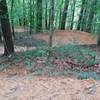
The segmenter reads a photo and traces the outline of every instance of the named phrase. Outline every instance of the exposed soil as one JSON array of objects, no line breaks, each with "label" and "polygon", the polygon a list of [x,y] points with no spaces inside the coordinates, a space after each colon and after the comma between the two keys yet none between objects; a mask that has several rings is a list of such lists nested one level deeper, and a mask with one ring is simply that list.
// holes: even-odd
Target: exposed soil
[{"label": "exposed soil", "polygon": [[[54,32],[53,39],[53,45],[55,46],[65,44],[80,44],[81,45],[88,44],[86,45],[91,44],[96,44],[97,39],[96,36],[91,35],[90,33],[84,32],[73,30],[74,31],[70,30],[69,31],[67,30],[68,31],[61,30],[63,31],[58,31]],[[42,39],[48,42],[48,35],[46,34],[36,34],[38,35],[35,35],[33,36],[39,39]]]},{"label": "exposed soil", "polygon": [[[36,76],[34,72],[32,73],[29,72],[21,62],[20,64],[16,65],[10,67],[12,68],[8,68],[2,71],[0,71],[0,100],[100,100],[100,81],[96,81],[92,79],[82,80],[75,79],[74,76],[67,77],[63,77],[59,76],[59,77]],[[55,32],[53,40],[54,44],[54,46],[60,44],[58,45],[69,43],[73,44],[87,45],[92,44],[96,44],[96,37],[90,35],[89,33],[76,31],[59,31]],[[44,34],[38,34],[33,36],[36,37],[34,38],[41,39],[47,41],[48,41],[48,35]],[[3,50],[4,49],[0,48],[0,53],[2,49]],[[26,49],[24,50],[27,50],[27,47],[25,47]],[[19,48],[18,46],[17,48]]]}]

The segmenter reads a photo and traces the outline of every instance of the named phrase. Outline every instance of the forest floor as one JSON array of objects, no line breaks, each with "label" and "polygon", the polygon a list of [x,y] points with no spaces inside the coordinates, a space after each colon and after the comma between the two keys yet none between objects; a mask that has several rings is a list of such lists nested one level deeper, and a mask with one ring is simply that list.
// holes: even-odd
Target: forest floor
[{"label": "forest floor", "polygon": [[[55,31],[53,35],[53,46],[57,46],[67,44],[75,44],[79,45],[77,44],[81,45],[96,44],[97,39],[96,36],[94,36],[86,32],[83,32],[75,30],[68,30],[66,31],[62,30],[60,31]],[[47,41],[48,43],[48,35],[46,34],[37,34],[33,36],[37,38],[37,39],[41,39]]]},{"label": "forest floor", "polygon": [[[100,83],[99,79],[98,81],[91,78],[87,79],[79,80],[73,75],[65,76],[61,76],[49,77],[47,74],[40,76],[33,72],[30,72],[22,62],[22,61],[18,64],[13,64],[8,68],[6,68],[0,71],[0,100],[99,100],[100,98]],[[58,31],[56,32],[55,32],[53,40],[54,46],[62,45],[68,43],[72,44],[85,45],[96,45],[96,37],[89,34],[90,33],[75,31]],[[15,41],[16,47],[16,51],[25,51],[34,49],[40,46],[42,46],[46,45],[45,41],[48,42],[48,35],[44,34],[38,34],[33,36],[34,39],[38,39],[41,40],[37,46],[37,41],[30,43],[32,42],[31,38],[29,39],[27,39],[27,35],[25,39],[22,39],[23,36],[19,39]],[[1,45],[0,50],[1,54],[3,49],[3,48]],[[41,44],[41,42],[42,40],[43,44]],[[10,63],[5,62],[8,64]],[[35,44],[34,45],[34,46],[31,45]]]},{"label": "forest floor", "polygon": [[[96,45],[97,39],[95,35],[94,36],[86,32],[84,32],[73,30],[73,31],[71,30],[67,31],[69,30],[65,31],[63,30],[61,31],[55,31],[53,35],[53,46],[59,46],[67,44],[82,45]],[[15,41],[15,50],[16,52],[23,51],[31,50],[41,46],[41,47],[48,44],[49,40],[48,42],[49,38],[49,35],[45,33],[44,34],[42,33],[34,34],[33,37],[30,38],[30,34],[26,33],[28,32],[22,29],[16,29],[15,32],[17,32],[16,37],[14,41]],[[3,52],[3,46],[0,42],[0,54],[4,53]]]},{"label": "forest floor", "polygon": [[7,73],[0,73],[0,100],[99,100],[100,98],[100,81],[96,81],[92,79],[82,80],[77,80],[76,78],[70,77],[55,77],[53,78],[44,76],[44,77],[35,76],[32,74],[28,74],[27,76],[24,72],[22,77],[22,73],[21,71],[21,75],[15,76],[17,75],[11,75]]}]

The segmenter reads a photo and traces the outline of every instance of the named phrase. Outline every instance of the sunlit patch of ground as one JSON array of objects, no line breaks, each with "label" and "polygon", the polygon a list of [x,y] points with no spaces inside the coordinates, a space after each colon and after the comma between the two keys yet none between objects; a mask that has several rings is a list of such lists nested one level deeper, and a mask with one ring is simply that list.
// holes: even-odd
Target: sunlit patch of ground
[{"label": "sunlit patch of ground", "polygon": [[[34,50],[35,48],[36,47],[31,47],[23,46],[25,47],[19,46],[15,46],[14,49],[15,47],[15,52],[21,52],[30,50]],[[3,54],[4,50],[3,46],[0,46],[0,54]]]}]

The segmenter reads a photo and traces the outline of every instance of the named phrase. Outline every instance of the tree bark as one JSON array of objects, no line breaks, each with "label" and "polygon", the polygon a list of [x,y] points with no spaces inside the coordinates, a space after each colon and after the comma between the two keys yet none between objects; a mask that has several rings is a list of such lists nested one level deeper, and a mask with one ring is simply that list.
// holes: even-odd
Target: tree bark
[{"label": "tree bark", "polygon": [[88,14],[88,10],[87,12],[88,8],[88,1],[86,0],[84,1],[84,5],[83,8],[84,6],[83,11],[81,23],[81,31],[86,31],[87,20]]},{"label": "tree bark", "polygon": [[[96,51],[97,55],[96,55],[96,61],[100,65],[100,31],[99,31],[99,33],[98,33],[98,40],[97,40],[97,52]],[[100,29],[99,29],[100,30]]]},{"label": "tree bark", "polygon": [[92,27],[92,24],[95,13],[96,9],[94,8],[96,8],[97,0],[92,0],[91,8],[90,11],[88,20],[87,25],[86,31],[90,33],[91,33],[92,28],[91,30]]},{"label": "tree bark", "polygon": [[48,8],[47,0],[45,0],[46,5],[44,6],[46,6],[45,9],[45,28],[47,29],[48,24],[46,23],[48,23],[47,20],[48,19],[47,16],[48,18],[47,13],[47,6]]},{"label": "tree bark", "polygon": [[0,8],[1,22],[1,28],[3,33],[4,41],[4,55],[7,56],[12,55],[14,52],[14,47],[13,43],[12,34],[11,32],[9,20],[8,13],[7,5],[6,0],[1,0],[0,3]]},{"label": "tree bark", "polygon": [[85,0],[82,0],[82,4],[80,14],[78,22],[77,30],[80,30],[81,29],[82,19],[84,8]]},{"label": "tree bark", "polygon": [[[32,34],[32,0],[30,0],[30,13],[29,11],[30,15],[30,27],[29,25],[30,28],[29,33]],[[34,2],[34,1],[33,0],[33,2]]]},{"label": "tree bark", "polygon": [[14,0],[12,0],[11,5],[11,24],[13,37],[15,38],[14,25],[14,17],[13,15],[14,11],[13,13],[14,5]]},{"label": "tree bark", "polygon": [[48,28],[47,28],[49,31],[50,27],[50,10],[49,8],[49,13],[48,24]]},{"label": "tree bark", "polygon": [[2,35],[0,31],[0,43],[2,40]]},{"label": "tree bark", "polygon": [[98,39],[97,44],[98,48],[100,48],[100,35],[98,35]]},{"label": "tree bark", "polygon": [[26,21],[25,10],[25,0],[23,0],[23,25],[25,29]]},{"label": "tree bark", "polygon": [[96,61],[99,65],[100,68],[100,22],[97,29],[98,40],[97,38],[97,50],[96,54],[97,52],[96,59],[95,58]]},{"label": "tree bark", "polygon": [[19,26],[22,26],[22,22],[20,16],[18,16],[19,18]]},{"label": "tree bark", "polygon": [[60,8],[59,17],[59,30],[61,27],[61,10]]},{"label": "tree bark", "polygon": [[76,0],[73,0],[73,6],[72,19],[70,28],[72,31],[73,28],[74,20],[75,8]]},{"label": "tree bark", "polygon": [[49,47],[52,47],[52,41],[54,28],[54,5],[55,1],[53,0],[51,0],[50,3],[51,8],[50,11],[50,28],[49,41]]},{"label": "tree bark", "polygon": [[61,20],[61,30],[64,30],[65,29],[66,19],[67,15],[67,11],[69,3],[69,0],[65,0],[64,5],[64,7]]},{"label": "tree bark", "polygon": [[37,21],[36,26],[36,30],[37,32],[41,32],[42,30],[42,0],[37,0],[36,11],[36,23]]}]

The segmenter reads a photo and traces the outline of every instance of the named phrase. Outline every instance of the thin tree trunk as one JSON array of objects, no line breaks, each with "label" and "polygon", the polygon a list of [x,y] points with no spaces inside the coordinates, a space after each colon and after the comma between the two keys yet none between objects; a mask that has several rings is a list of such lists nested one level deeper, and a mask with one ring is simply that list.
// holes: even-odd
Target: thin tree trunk
[{"label": "thin tree trunk", "polygon": [[49,8],[49,13],[48,24],[48,31],[50,28],[50,10]]},{"label": "thin tree trunk", "polygon": [[80,30],[81,29],[82,19],[84,8],[85,0],[82,0],[82,5],[79,18],[78,23],[77,30]]},{"label": "thin tree trunk", "polygon": [[54,5],[55,1],[53,0],[51,0],[50,3],[51,8],[50,11],[50,28],[49,41],[49,47],[52,47],[52,41],[54,28]]},{"label": "thin tree trunk", "polygon": [[85,15],[86,13],[86,8],[82,17],[82,20],[81,31],[85,31],[86,29],[86,20],[87,16]]},{"label": "thin tree trunk", "polygon": [[42,0],[37,0],[36,13],[36,22],[37,20],[36,26],[36,30],[37,32],[41,32],[42,30]]},{"label": "thin tree trunk", "polygon": [[100,35],[98,35],[98,38],[97,45],[100,50]]},{"label": "thin tree trunk", "polygon": [[86,31],[90,33],[92,29],[90,28],[92,28],[92,24],[95,13],[95,9],[96,11],[95,7],[96,9],[97,0],[92,0],[91,8],[90,11],[88,21]]},{"label": "thin tree trunk", "polygon": [[60,8],[59,19],[59,28],[61,28],[61,10]]},{"label": "thin tree trunk", "polygon": [[73,6],[72,18],[70,29],[72,30],[73,28],[74,20],[75,8],[76,0],[73,0],[73,4],[74,8]]},{"label": "thin tree trunk", "polygon": [[47,13],[47,9],[48,5],[47,4],[47,0],[44,2],[46,2],[45,13],[45,27],[47,30],[47,24],[48,26],[47,21],[47,16],[48,18]]},{"label": "thin tree trunk", "polygon": [[14,25],[14,19],[13,12],[14,14],[13,10],[14,4],[14,0],[12,0],[11,5],[11,24],[13,37],[15,38]]},{"label": "thin tree trunk", "polygon": [[100,50],[100,22],[97,29],[98,40],[97,38],[97,46]]},{"label": "thin tree trunk", "polygon": [[[30,28],[29,33],[32,34],[32,0],[30,0]],[[34,1],[33,0],[33,2],[34,2]]]},{"label": "thin tree trunk", "polygon": [[61,30],[65,29],[66,19],[67,15],[67,11],[69,3],[69,0],[65,0],[64,7],[61,20]]},{"label": "thin tree trunk", "polygon": [[14,47],[12,37],[10,26],[8,14],[8,12],[6,0],[1,0],[0,3],[0,8],[1,22],[1,26],[3,34],[4,40],[4,55],[7,56],[12,55],[14,52]]},{"label": "thin tree trunk", "polygon": [[33,0],[33,2],[32,13],[32,25],[34,29],[34,20],[35,22],[34,18],[35,20],[34,13],[35,15],[34,11],[35,11],[34,7],[35,5]]},{"label": "thin tree trunk", "polygon": [[22,22],[20,16],[19,19],[19,26],[22,26]]},{"label": "thin tree trunk", "polygon": [[99,22],[99,26],[97,30],[98,37],[97,42],[97,52],[95,53],[97,53],[96,57],[95,61],[96,59],[96,61],[99,65],[100,67],[100,24]]},{"label": "thin tree trunk", "polygon": [[2,35],[0,31],[0,43],[2,40]]},{"label": "thin tree trunk", "polygon": [[25,10],[25,0],[23,0],[23,25],[25,29],[26,21]]}]

